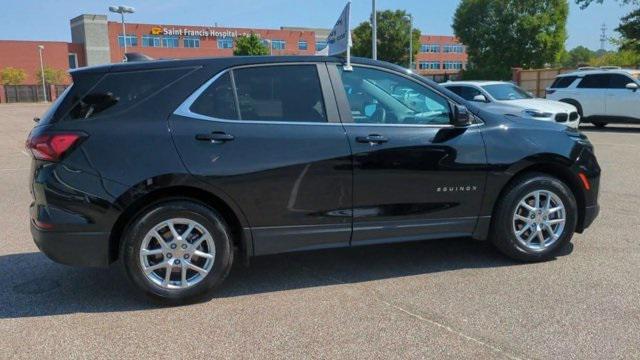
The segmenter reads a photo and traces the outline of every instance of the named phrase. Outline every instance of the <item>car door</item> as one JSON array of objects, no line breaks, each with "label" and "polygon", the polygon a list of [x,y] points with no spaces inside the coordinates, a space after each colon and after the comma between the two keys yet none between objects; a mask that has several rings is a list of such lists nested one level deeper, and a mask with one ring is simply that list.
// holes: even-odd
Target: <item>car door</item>
[{"label": "car door", "polygon": [[302,63],[298,64],[287,63],[237,67],[217,74],[186,100],[170,119],[170,127],[178,150],[189,172],[215,190],[222,192],[234,201],[247,218],[253,238],[255,255],[314,248],[348,246],[351,232],[352,178],[349,143],[339,119],[325,64]]},{"label": "car door", "polygon": [[[353,154],[353,226],[352,245],[471,235],[475,228],[485,184],[486,155],[479,125],[456,129],[450,125],[451,105],[448,99],[436,90],[405,74],[382,68],[367,66],[353,66],[353,71],[344,71],[341,65],[332,64],[328,67]],[[395,96],[400,90],[410,95]]]},{"label": "car door", "polygon": [[576,97],[582,108],[584,117],[597,116],[605,116],[607,113],[606,102],[607,94],[606,94],[609,83],[609,74],[590,74],[583,77],[575,90]]},{"label": "car door", "polygon": [[610,116],[631,119],[635,119],[640,120],[640,91],[626,88],[628,83],[638,83],[630,77],[622,74],[610,74],[609,79],[610,79],[607,91],[606,103],[607,115]]}]

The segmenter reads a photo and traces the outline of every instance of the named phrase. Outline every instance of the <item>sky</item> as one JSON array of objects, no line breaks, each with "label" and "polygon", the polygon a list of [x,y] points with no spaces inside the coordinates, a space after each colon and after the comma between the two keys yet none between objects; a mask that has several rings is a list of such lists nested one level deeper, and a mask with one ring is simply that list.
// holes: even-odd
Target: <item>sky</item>
[{"label": "sky", "polygon": [[[345,4],[346,0],[142,0],[114,0],[110,1],[94,0],[0,0],[0,39],[70,41],[69,19],[83,13],[108,14],[108,5],[132,5],[137,12],[127,16],[127,21],[165,25],[215,25],[227,27],[277,28],[281,26],[332,27]],[[631,6],[621,6],[612,0],[605,0],[605,4],[592,4],[587,10],[581,10],[572,0],[568,24],[568,39],[566,45],[568,49],[581,45],[595,50],[600,48],[600,27],[604,22],[609,29],[608,36],[615,36],[614,28],[618,25],[620,18],[631,11]],[[453,35],[451,25],[454,12],[460,0],[377,0],[377,9],[403,9],[413,13],[416,27],[426,34],[439,35]],[[369,18],[371,10],[371,0],[352,0],[352,27]],[[119,14],[109,14],[109,20],[119,21]],[[613,49],[609,43],[606,49]]]}]

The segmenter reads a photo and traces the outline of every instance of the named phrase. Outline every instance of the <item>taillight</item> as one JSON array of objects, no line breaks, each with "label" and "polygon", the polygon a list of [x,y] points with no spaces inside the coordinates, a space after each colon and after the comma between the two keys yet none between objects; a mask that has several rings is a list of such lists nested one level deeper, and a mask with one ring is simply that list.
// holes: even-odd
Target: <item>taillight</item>
[{"label": "taillight", "polygon": [[34,157],[39,160],[56,162],[72,147],[85,135],[77,133],[51,133],[34,136],[30,136],[26,143],[27,150],[30,150]]}]

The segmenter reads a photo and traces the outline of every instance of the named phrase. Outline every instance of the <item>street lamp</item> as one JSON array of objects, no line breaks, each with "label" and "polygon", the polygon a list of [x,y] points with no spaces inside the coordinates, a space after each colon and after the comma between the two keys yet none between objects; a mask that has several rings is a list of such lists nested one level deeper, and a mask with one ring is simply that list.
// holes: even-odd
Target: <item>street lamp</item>
[{"label": "street lamp", "polygon": [[132,7],[120,5],[118,6],[110,6],[108,10],[114,13],[118,13],[121,15],[121,19],[123,35],[124,53],[123,62],[126,62],[127,44],[127,40],[125,24],[124,14],[127,13],[131,14],[135,12],[135,9]]},{"label": "street lamp", "polygon": [[44,49],[44,45],[38,45],[38,49],[40,61],[41,75],[42,87],[44,99],[45,102],[47,102],[47,95],[45,83],[45,78],[43,62],[43,57],[42,53]]},{"label": "street lamp", "polygon": [[404,18],[408,20],[410,24],[409,41],[409,69],[412,70],[413,68],[412,64],[413,48],[412,43],[414,42],[412,41],[413,35],[412,37],[413,29],[413,18],[411,14],[407,14]]},{"label": "street lamp", "polygon": [[269,48],[270,56],[273,56],[273,52],[272,41],[269,39],[263,39],[263,41],[269,44]]},{"label": "street lamp", "polygon": [[372,32],[372,58],[373,60],[377,60],[377,22],[376,1],[372,0],[372,12],[371,16]]}]

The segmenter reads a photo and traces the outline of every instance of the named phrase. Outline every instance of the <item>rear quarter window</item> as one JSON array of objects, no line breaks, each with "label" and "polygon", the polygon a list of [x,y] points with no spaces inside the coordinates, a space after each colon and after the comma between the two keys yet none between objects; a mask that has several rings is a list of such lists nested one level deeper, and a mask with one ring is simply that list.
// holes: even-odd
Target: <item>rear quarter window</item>
[{"label": "rear quarter window", "polygon": [[106,116],[132,107],[147,99],[158,92],[167,87],[180,78],[194,69],[184,68],[168,69],[161,69],[108,73],[102,77],[96,85],[82,95],[75,93],[70,101],[73,105],[63,120],[85,119],[100,116]]},{"label": "rear quarter window", "polygon": [[566,76],[562,77],[557,77],[550,87],[551,88],[555,89],[568,88],[577,78],[577,76]]}]

